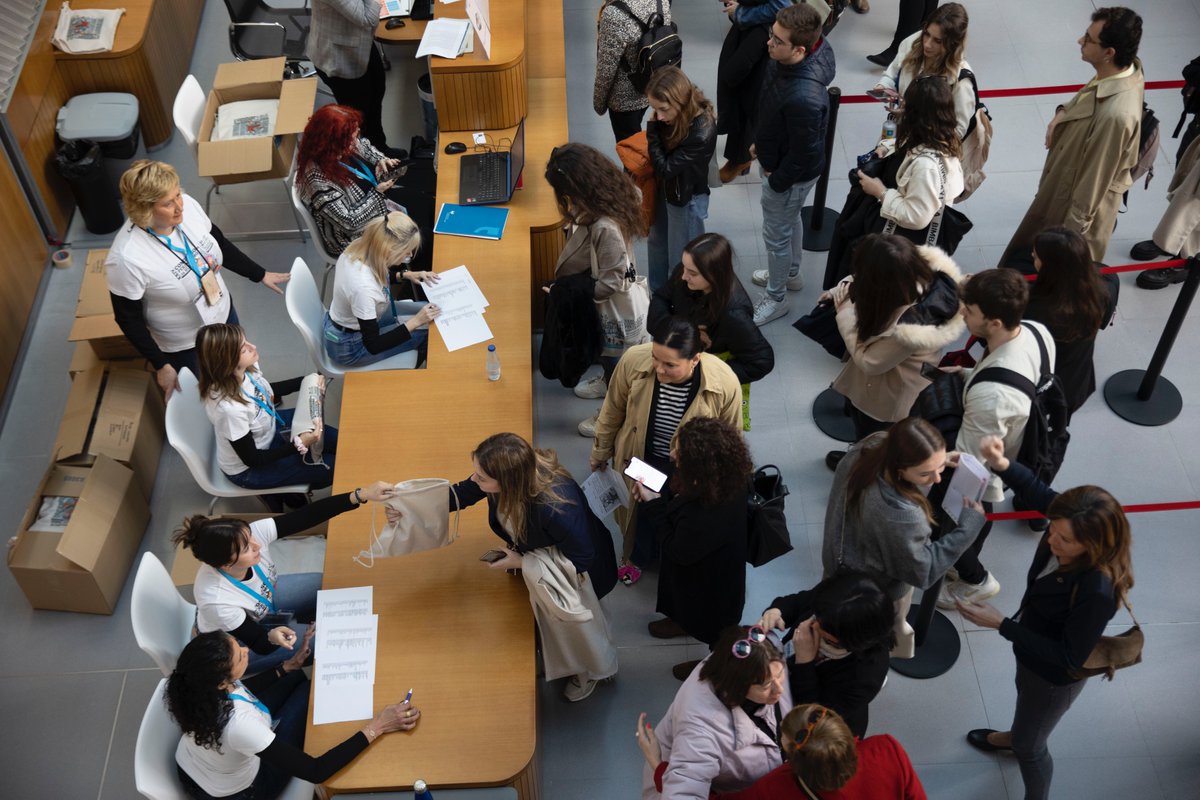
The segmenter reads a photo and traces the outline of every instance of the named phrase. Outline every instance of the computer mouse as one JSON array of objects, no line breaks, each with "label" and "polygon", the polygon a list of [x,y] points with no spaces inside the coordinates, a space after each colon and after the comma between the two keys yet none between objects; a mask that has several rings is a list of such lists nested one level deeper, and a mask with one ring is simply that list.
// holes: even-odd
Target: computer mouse
[{"label": "computer mouse", "polygon": [[452,141],[445,146],[444,153],[449,154],[458,154],[466,151],[467,147],[463,142]]},{"label": "computer mouse", "polygon": [[405,27],[405,21],[400,18],[390,18],[385,24],[385,29],[390,30]]}]

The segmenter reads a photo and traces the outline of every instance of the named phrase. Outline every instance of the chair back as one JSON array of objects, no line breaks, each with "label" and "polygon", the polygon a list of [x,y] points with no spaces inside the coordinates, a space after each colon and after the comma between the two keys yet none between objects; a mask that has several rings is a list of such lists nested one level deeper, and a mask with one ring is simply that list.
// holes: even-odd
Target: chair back
[{"label": "chair back", "polygon": [[177,775],[175,753],[182,735],[178,726],[168,713],[164,700],[167,681],[165,677],[159,682],[148,703],[136,740],[134,758],[134,773],[136,789],[142,796],[151,800],[186,800],[187,796]]},{"label": "chair back", "polygon": [[229,35],[231,51],[238,60],[251,60],[286,56],[290,63],[305,60],[305,46],[311,22],[311,9],[305,7],[275,8],[258,0],[224,0],[230,19]]},{"label": "chair back", "polygon": [[339,375],[344,373],[344,369],[327,356],[323,345],[325,307],[321,299],[314,276],[306,262],[298,256],[293,263],[290,279],[285,286],[285,302],[289,316],[300,334],[315,365],[327,374]]},{"label": "chair back", "polygon": [[290,194],[293,205],[310,232],[318,253],[327,264],[327,272],[336,263],[338,256],[334,255],[327,250],[314,218],[306,203],[301,199],[298,188],[299,177],[295,172],[294,163],[290,185]]},{"label": "chair back", "polygon": [[153,553],[144,553],[135,576],[132,590],[131,615],[135,638],[140,648],[150,656],[165,676],[170,675],[184,646],[190,641],[197,607],[181,597],[164,565]]},{"label": "chair back", "polygon": [[195,156],[206,103],[205,93],[194,75],[190,74],[185,77],[176,95],[173,107],[173,118],[175,126]]},{"label": "chair back", "polygon": [[[198,380],[188,368],[179,370],[177,378],[180,388],[172,394],[166,408],[166,432],[169,443],[180,455],[199,486],[210,495],[230,496],[233,486],[224,475],[219,473],[215,453],[216,445],[214,428],[208,422],[206,413],[199,395]],[[239,490],[233,494],[244,493]]]}]

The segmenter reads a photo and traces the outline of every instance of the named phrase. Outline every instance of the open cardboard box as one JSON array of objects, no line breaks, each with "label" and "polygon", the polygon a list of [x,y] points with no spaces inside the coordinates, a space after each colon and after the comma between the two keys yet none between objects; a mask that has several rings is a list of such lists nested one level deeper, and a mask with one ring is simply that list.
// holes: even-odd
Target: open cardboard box
[{"label": "open cardboard box", "polygon": [[140,354],[124,335],[115,321],[105,274],[105,263],[108,253],[106,248],[88,252],[73,326],[68,337],[69,341],[85,343],[91,347],[97,358],[107,360],[141,358]]},{"label": "open cardboard box", "polygon": [[[208,96],[200,131],[198,149],[198,173],[220,185],[286,177],[289,173],[299,133],[303,131],[313,110],[317,88],[316,78],[283,80],[287,59],[278,58],[218,64],[212,90]],[[228,102],[279,98],[274,135],[221,141],[210,141],[218,106]]]},{"label": "open cardboard box", "polygon": [[55,445],[55,462],[70,466],[89,466],[102,454],[132,468],[136,486],[142,497],[148,501],[152,492],[165,436],[165,413],[164,404],[153,374],[142,369],[102,362],[78,373],[73,379]]},{"label": "open cardboard box", "polygon": [[[103,614],[111,614],[116,606],[148,522],[150,508],[138,489],[132,470],[101,454],[90,467],[52,465],[35,495],[7,555],[8,567],[33,608]],[[78,501],[63,533],[28,531],[36,520],[42,497],[47,495],[78,497]]]},{"label": "open cardboard box", "polygon": [[[185,587],[193,584],[200,563],[188,548],[177,547],[174,561],[171,567],[171,576],[174,583],[177,587]],[[251,523],[278,515],[270,513],[234,513],[213,515],[212,519],[236,519]],[[287,537],[284,541],[289,541],[304,537],[328,535],[328,521],[319,524],[305,531]],[[273,543],[272,548],[272,553],[277,545]]]}]

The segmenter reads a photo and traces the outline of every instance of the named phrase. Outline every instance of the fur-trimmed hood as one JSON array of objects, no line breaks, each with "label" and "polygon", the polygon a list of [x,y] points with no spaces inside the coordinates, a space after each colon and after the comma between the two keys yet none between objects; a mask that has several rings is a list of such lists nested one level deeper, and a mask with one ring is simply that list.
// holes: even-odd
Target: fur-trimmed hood
[{"label": "fur-trimmed hood", "polygon": [[[939,350],[958,340],[966,329],[965,322],[958,313],[940,324],[897,323],[893,328],[892,335],[895,339],[917,351],[934,351]],[[958,266],[949,255],[939,248],[921,245],[917,247],[918,252],[934,272],[944,273],[957,284],[963,279],[963,274]]]}]

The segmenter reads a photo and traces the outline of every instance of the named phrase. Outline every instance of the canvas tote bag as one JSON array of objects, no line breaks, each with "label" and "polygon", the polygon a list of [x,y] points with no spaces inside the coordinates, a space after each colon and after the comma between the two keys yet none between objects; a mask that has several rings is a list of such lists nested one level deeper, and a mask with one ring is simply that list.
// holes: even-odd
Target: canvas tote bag
[{"label": "canvas tote bag", "polygon": [[[401,518],[394,523],[389,522],[377,534],[374,512],[372,508],[372,541],[369,549],[361,551],[353,560],[365,568],[373,567],[375,558],[401,556],[447,546],[457,539],[461,506],[450,482],[442,478],[423,478],[405,481],[395,484],[396,495],[383,502],[386,506],[401,513]],[[453,531],[451,531],[447,499],[448,492],[454,499],[455,510]]]}]

